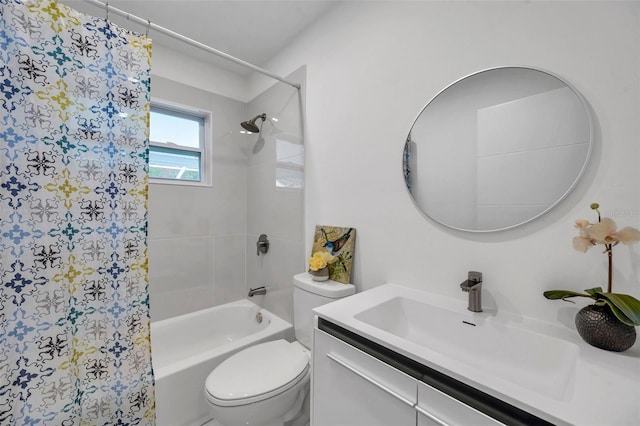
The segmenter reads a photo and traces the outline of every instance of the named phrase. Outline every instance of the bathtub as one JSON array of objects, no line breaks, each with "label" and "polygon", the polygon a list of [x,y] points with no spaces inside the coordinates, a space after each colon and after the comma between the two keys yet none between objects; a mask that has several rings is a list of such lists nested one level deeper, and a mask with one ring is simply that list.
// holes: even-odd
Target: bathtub
[{"label": "bathtub", "polygon": [[[257,343],[284,338],[291,341],[295,338],[292,325],[248,300],[242,300],[151,323],[152,362],[156,381],[156,404],[157,426],[199,426],[211,419],[204,393],[204,384],[209,373],[225,359],[242,349]],[[257,314],[261,314],[262,322],[258,323],[256,319]]]}]

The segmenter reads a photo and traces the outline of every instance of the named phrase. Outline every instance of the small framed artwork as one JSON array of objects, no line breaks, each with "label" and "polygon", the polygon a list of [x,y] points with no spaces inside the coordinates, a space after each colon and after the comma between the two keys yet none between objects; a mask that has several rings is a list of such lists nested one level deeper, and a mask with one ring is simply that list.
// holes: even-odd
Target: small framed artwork
[{"label": "small framed artwork", "polygon": [[355,246],[356,229],[352,228],[320,225],[316,225],[311,254],[322,252],[327,252],[333,257],[332,261],[328,263],[329,275],[329,279],[343,283],[350,283],[352,264]]}]

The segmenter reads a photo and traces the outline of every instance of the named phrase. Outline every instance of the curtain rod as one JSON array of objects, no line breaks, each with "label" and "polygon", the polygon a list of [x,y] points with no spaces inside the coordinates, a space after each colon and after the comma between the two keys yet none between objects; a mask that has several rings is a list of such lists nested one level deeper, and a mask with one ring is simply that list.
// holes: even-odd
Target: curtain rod
[{"label": "curtain rod", "polygon": [[125,18],[147,27],[147,29],[152,29],[166,35],[227,60],[267,76],[300,90],[300,84],[289,81],[269,71],[216,49],[178,33],[129,13],[109,5],[110,4],[97,0],[83,0],[86,2],[105,8],[107,15],[112,12]]}]

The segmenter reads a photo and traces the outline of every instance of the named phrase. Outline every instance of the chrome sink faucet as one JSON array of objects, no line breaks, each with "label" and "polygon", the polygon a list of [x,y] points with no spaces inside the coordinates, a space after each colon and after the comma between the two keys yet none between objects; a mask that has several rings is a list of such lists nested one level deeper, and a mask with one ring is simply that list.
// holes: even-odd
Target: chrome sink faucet
[{"label": "chrome sink faucet", "polygon": [[469,271],[467,280],[460,284],[461,289],[465,292],[469,293],[468,304],[468,310],[475,312],[482,312],[481,298],[482,278],[482,273],[474,271]]}]

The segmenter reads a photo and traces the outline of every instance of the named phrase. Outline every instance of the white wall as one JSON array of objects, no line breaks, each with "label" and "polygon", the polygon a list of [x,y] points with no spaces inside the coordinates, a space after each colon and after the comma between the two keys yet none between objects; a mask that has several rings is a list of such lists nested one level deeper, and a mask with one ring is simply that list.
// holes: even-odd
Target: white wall
[{"label": "white wall", "polygon": [[[588,204],[599,201],[604,214],[614,216],[621,226],[640,226],[640,133],[638,117],[640,110],[640,23],[638,2],[589,1],[547,2],[348,2],[335,9],[265,67],[284,75],[304,63],[307,67],[306,143],[305,247],[310,246],[315,223],[358,228],[354,281],[360,291],[389,281],[465,299],[458,286],[470,269],[484,272],[486,303],[534,317],[572,321],[568,304],[544,300],[542,291],[553,288],[581,289],[603,284],[606,277],[606,259],[597,248],[585,254],[572,250],[575,218],[595,219]],[[428,100],[450,83],[473,72],[502,65],[525,65],[552,71],[572,83],[591,104],[596,120],[596,148],[585,178],[560,206],[532,224],[495,234],[469,234],[448,230],[424,218],[415,208],[405,188],[401,168],[402,148],[412,122]],[[621,246],[614,249],[614,290],[640,296],[640,248]],[[252,80],[252,90],[260,92],[267,81],[259,76]]]},{"label": "white wall", "polygon": [[220,68],[196,58],[154,42],[152,49],[152,68],[154,75],[185,84],[219,95],[245,102],[251,100],[245,78],[230,71]]}]

